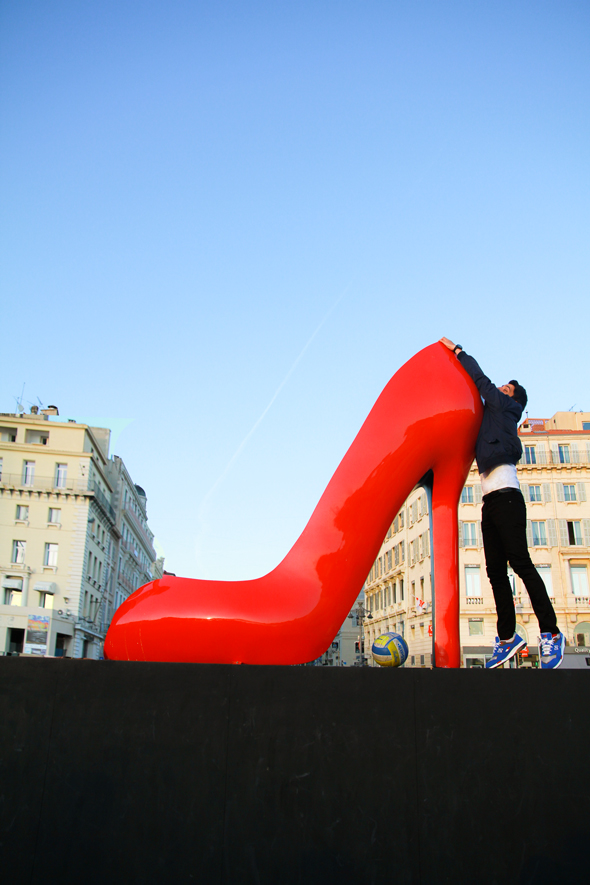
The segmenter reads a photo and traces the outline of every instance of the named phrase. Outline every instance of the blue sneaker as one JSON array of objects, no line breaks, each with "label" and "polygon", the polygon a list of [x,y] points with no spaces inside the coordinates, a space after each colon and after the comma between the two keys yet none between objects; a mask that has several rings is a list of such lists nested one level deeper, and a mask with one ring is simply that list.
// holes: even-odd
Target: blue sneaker
[{"label": "blue sneaker", "polygon": [[519,634],[515,633],[511,640],[502,641],[496,636],[493,654],[489,661],[486,662],[486,669],[492,669],[500,666],[510,659],[527,644],[526,640],[522,638]]},{"label": "blue sneaker", "polygon": [[542,633],[539,639],[540,661],[541,669],[554,669],[559,667],[563,660],[565,644],[565,635],[561,632],[554,637],[551,633]]}]

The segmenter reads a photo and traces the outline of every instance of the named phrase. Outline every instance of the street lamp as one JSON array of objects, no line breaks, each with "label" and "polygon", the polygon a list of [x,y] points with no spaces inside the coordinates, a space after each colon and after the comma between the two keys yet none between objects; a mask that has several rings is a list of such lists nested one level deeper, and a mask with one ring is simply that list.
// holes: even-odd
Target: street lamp
[{"label": "street lamp", "polygon": [[[350,612],[349,617],[352,618],[356,615],[357,621],[357,625],[363,627],[365,620],[373,619],[371,612],[365,608],[363,602],[359,600],[357,603],[356,608]],[[360,659],[360,665],[364,666],[366,658],[364,652],[364,633],[358,635],[358,646],[359,650],[357,654]]]}]

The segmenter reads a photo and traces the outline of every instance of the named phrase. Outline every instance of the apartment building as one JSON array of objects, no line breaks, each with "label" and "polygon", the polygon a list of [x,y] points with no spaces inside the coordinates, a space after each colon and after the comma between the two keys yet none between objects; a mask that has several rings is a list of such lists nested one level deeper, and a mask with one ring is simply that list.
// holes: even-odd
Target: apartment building
[{"label": "apartment building", "polygon": [[365,613],[364,604],[364,594],[362,590],[355,603],[326,652],[312,663],[323,666],[363,666],[366,662],[366,656],[364,648],[363,631],[362,621]]},{"label": "apartment building", "polygon": [[[551,419],[526,419],[519,429],[524,453],[517,467],[518,478],[527,504],[527,535],[532,559],[546,585],[556,611],[559,627],[566,636],[569,651],[590,654],[590,593],[588,573],[590,559],[590,413],[557,412]],[[410,648],[407,666],[426,667],[432,666],[432,601],[429,506],[426,493],[418,487],[410,495],[392,524],[366,582],[367,608],[372,617],[364,621],[366,650],[381,633],[392,629],[404,636]],[[460,628],[463,666],[483,666],[491,654],[496,633],[496,616],[492,591],[486,573],[481,531],[482,491],[474,461],[462,492],[459,508]],[[538,626],[525,588],[520,579],[509,570],[517,612],[517,630],[530,643],[527,664],[538,665],[537,645]]]},{"label": "apartment building", "polygon": [[120,458],[109,459],[110,430],[61,420],[56,407],[40,410],[34,407],[29,415],[0,413],[0,653],[21,653],[92,658],[101,657],[104,638],[115,609],[133,590],[152,579],[153,537],[147,525],[145,492],[133,484]]},{"label": "apartment building", "polygon": [[109,462],[107,471],[112,490],[112,499],[116,515],[116,526],[118,534],[118,546],[116,554],[116,568],[113,591],[114,601],[113,611],[136,589],[154,578],[162,576],[153,546],[154,535],[149,528],[147,518],[147,500],[145,491],[138,485],[134,484],[121,458],[114,456]]}]

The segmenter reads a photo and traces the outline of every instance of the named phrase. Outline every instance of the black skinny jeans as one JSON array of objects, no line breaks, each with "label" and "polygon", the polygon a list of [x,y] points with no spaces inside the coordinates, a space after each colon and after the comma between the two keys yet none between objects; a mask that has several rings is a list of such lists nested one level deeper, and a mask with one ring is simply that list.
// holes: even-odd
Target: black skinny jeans
[{"label": "black skinny jeans", "polygon": [[526,536],[526,505],[519,489],[493,491],[483,497],[482,518],[482,530],[487,574],[493,589],[498,618],[497,625],[499,639],[511,639],[515,632],[516,620],[512,590],[507,572],[507,562],[524,583],[540,627],[540,632],[558,633],[555,613],[544,584],[529,555]]}]

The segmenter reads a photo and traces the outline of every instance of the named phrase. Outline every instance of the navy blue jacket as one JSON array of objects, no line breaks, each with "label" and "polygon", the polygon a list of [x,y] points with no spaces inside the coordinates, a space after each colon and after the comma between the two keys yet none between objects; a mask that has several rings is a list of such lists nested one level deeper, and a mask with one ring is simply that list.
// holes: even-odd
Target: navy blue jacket
[{"label": "navy blue jacket", "polygon": [[484,410],[482,422],[476,442],[476,457],[479,473],[483,473],[501,464],[517,464],[522,454],[522,445],[517,434],[518,422],[522,416],[523,408],[516,400],[500,391],[483,372],[474,358],[462,351],[458,355],[458,359],[475,383],[484,401]]}]

